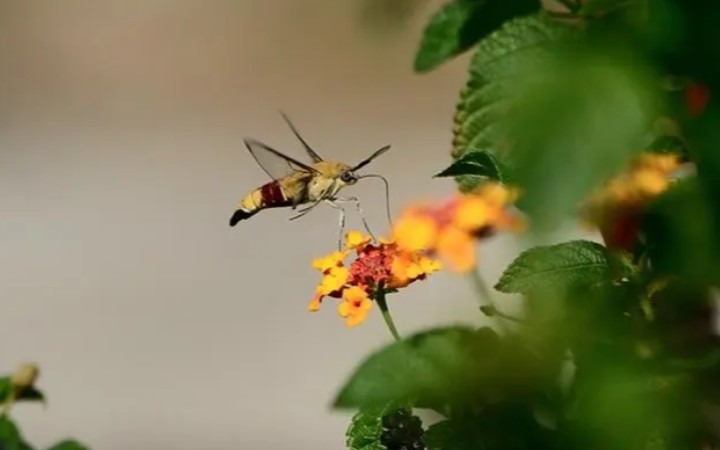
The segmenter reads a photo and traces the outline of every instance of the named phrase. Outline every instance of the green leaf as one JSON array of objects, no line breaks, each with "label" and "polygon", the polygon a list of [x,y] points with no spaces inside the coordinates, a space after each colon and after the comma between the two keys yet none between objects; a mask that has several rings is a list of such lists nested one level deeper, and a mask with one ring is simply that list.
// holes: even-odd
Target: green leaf
[{"label": "green leaf", "polygon": [[50,450],[88,450],[88,447],[81,443],[75,440],[69,439],[60,442],[47,449]]},{"label": "green leaf", "polygon": [[[15,399],[17,401],[37,401],[44,402],[45,398],[43,393],[34,387],[23,389]],[[6,376],[7,377],[0,377],[0,400],[5,401],[8,397],[11,391],[11,386],[10,377]]]},{"label": "green leaf", "polygon": [[532,408],[529,404],[506,402],[502,402],[485,407],[479,414],[472,414],[464,415],[440,422],[429,427],[425,435],[425,441],[429,450],[459,450],[478,449],[489,450],[553,448],[550,444],[551,433],[541,427],[533,416]]},{"label": "green leaf", "polygon": [[384,446],[380,443],[380,437],[383,430],[382,421],[382,417],[388,409],[380,406],[380,408],[371,408],[361,410],[354,415],[348,428],[346,435],[346,445],[349,450],[386,450]]},{"label": "green leaf", "polygon": [[500,28],[483,39],[478,45],[471,62],[467,84],[460,93],[460,99],[456,107],[452,154],[456,158],[472,151],[483,150],[488,151],[500,159],[506,165],[511,165],[511,161],[506,158],[507,140],[502,136],[500,124],[509,112],[515,98],[516,80],[523,70],[537,61],[544,60],[555,45],[578,36],[578,29],[555,22],[540,14],[528,16],[513,19],[503,24]]},{"label": "green leaf", "polygon": [[539,6],[537,0],[516,0],[512,1],[498,0],[451,0],[440,9],[431,19],[424,31],[420,47],[416,55],[414,66],[415,72],[427,72],[437,67],[446,61],[464,52],[486,35],[510,18],[538,10]]},{"label": "green leaf", "polygon": [[611,279],[609,256],[604,246],[594,242],[582,240],[575,240],[566,243],[535,247],[520,254],[504,272],[495,287],[498,291],[506,293],[518,293],[527,294],[535,290],[546,289],[560,289],[600,283]]},{"label": "green leaf", "polygon": [[482,177],[498,181],[505,181],[500,167],[500,163],[489,153],[484,151],[474,151],[465,154],[454,162],[447,168],[434,177],[452,177],[465,176]]},{"label": "green leaf", "polygon": [[17,425],[7,416],[0,416],[0,448],[3,450],[32,450],[32,447],[24,439]]},{"label": "green leaf", "polygon": [[584,2],[580,10],[580,14],[585,15],[592,15],[606,13],[621,8],[626,7],[634,3],[638,3],[638,0],[589,0]]},{"label": "green leaf", "polygon": [[647,150],[653,153],[678,155],[682,158],[687,158],[689,155],[686,143],[680,137],[669,135],[658,135],[649,145]]},{"label": "green leaf", "polygon": [[720,281],[718,273],[720,266],[720,243],[716,231],[717,227],[712,210],[714,203],[709,202],[698,177],[693,176],[680,180],[650,205],[644,215],[642,228],[649,243],[648,252],[655,271],[661,274],[673,274],[681,277],[688,282],[703,285],[709,282],[714,284]]},{"label": "green leaf", "polygon": [[524,194],[519,206],[529,215],[536,231],[551,229],[577,214],[578,208],[590,193],[610,177],[623,170],[632,158],[644,148],[643,142],[655,107],[655,97],[650,91],[654,85],[652,78],[634,63],[619,59],[606,50],[587,47],[581,52],[556,53],[554,58],[536,67],[534,73],[529,73],[516,85],[518,98],[513,115],[503,125],[503,133],[513,137],[511,152],[513,179]]},{"label": "green leaf", "polygon": [[489,375],[490,369],[495,362],[500,343],[497,335],[490,329],[475,330],[463,327],[449,327],[426,331],[390,345],[373,354],[364,361],[341,390],[334,403],[336,408],[359,407],[371,408],[379,407],[391,402],[399,402],[421,406],[421,404],[444,404],[467,397],[470,389],[477,387],[481,380]]},{"label": "green leaf", "polygon": [[428,450],[461,450],[480,449],[484,448],[482,436],[478,428],[472,422],[455,420],[446,420],[432,425],[428,429],[424,437]]}]

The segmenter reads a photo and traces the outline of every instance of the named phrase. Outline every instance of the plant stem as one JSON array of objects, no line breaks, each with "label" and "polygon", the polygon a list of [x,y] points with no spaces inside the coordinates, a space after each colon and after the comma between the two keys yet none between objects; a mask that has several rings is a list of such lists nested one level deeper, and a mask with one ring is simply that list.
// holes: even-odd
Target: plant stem
[{"label": "plant stem", "polygon": [[385,293],[383,289],[379,289],[376,297],[376,301],[382,313],[383,318],[390,332],[396,341],[401,341],[401,338],[396,328],[390,312],[388,308]]},{"label": "plant stem", "polygon": [[492,297],[492,293],[484,280],[478,270],[473,270],[471,273],[473,283],[476,290],[479,295],[480,300],[479,302],[481,306],[487,305],[488,306],[495,307]]},{"label": "plant stem", "polygon": [[487,316],[483,310],[485,306],[488,307],[495,311],[494,320],[504,331],[508,331],[508,326],[506,322],[507,318],[497,314],[498,311],[493,300],[492,293],[490,289],[480,273],[477,269],[476,269],[471,272],[471,276],[475,289],[478,294],[478,298],[481,311]]}]

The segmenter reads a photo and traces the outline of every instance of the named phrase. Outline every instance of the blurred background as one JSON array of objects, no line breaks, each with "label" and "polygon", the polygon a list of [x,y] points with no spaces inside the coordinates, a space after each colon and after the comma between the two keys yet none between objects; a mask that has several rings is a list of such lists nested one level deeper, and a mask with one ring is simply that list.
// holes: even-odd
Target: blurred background
[{"label": "blurred background", "polygon": [[[335,249],[338,212],[322,207],[297,222],[289,222],[290,211],[266,211],[233,229],[227,223],[240,197],[267,180],[241,142],[249,135],[300,158],[304,153],[277,112],[286,111],[312,146],[328,158],[356,162],[387,142],[394,147],[367,170],[384,174],[391,181],[394,212],[407,202],[451,193],[452,180],[431,180],[431,176],[447,165],[454,104],[464,81],[468,54],[427,75],[414,75],[411,66],[425,20],[443,2],[391,0],[164,1],[0,1],[0,241],[0,286],[3,307],[0,346],[2,370],[8,372],[25,359],[38,362],[42,370],[39,386],[49,395],[48,407],[22,404],[14,411],[29,441],[43,447],[71,435],[97,449],[342,448],[349,414],[329,411],[336,390],[364,355],[391,339],[376,310],[362,327],[347,330],[330,302],[316,315],[305,309],[319,278],[310,260]],[[440,274],[393,297],[390,306],[402,334],[433,325],[483,320],[469,295],[468,280]],[[491,284],[518,249],[513,239],[499,238],[482,247],[483,272]],[[374,229],[385,232],[383,186],[370,180],[351,189],[361,200]],[[358,229],[360,220],[351,211],[348,225]]]}]

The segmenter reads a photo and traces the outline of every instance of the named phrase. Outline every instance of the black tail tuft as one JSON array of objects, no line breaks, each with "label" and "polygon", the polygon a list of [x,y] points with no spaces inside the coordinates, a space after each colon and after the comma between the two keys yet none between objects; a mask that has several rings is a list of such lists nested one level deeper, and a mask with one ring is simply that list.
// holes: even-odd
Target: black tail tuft
[{"label": "black tail tuft", "polygon": [[239,222],[248,218],[254,215],[255,213],[256,212],[252,212],[241,209],[237,209],[234,213],[230,220],[230,226],[233,227]]}]

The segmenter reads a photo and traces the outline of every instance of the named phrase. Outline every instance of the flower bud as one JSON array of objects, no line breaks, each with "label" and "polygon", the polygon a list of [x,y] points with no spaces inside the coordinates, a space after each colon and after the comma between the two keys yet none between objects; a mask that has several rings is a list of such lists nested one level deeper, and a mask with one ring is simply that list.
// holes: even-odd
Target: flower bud
[{"label": "flower bud", "polygon": [[26,363],[19,366],[11,376],[11,382],[12,386],[18,389],[26,389],[33,386],[39,374],[39,370],[38,366],[32,363]]}]

